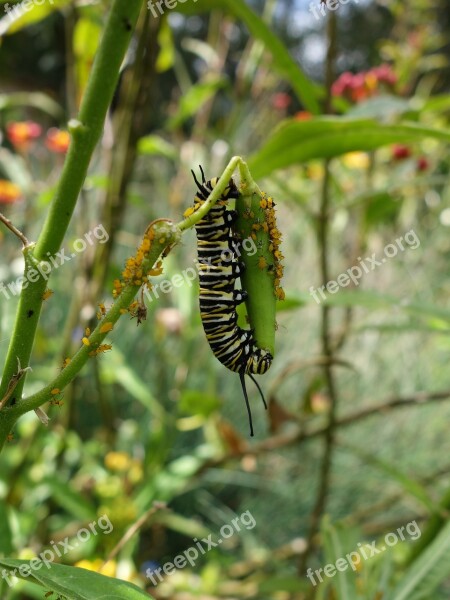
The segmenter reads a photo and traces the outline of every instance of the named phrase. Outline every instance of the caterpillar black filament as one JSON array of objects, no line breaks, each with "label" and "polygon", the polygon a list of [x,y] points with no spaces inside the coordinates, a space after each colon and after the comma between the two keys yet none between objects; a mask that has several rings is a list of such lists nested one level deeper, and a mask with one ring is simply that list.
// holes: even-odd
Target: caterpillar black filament
[{"label": "caterpillar black filament", "polygon": [[[235,282],[245,266],[237,260],[236,253],[238,242],[233,233],[232,224],[237,219],[237,212],[226,209],[229,198],[237,198],[239,192],[232,178],[223,194],[207,215],[196,224],[198,244],[198,261],[200,292],[200,310],[203,327],[210,346],[215,356],[225,367],[239,374],[248,414],[251,436],[253,436],[252,416],[246,389],[244,376],[248,374],[259,390],[265,407],[267,406],[261,389],[252,374],[264,374],[271,367],[272,355],[268,351],[256,347],[252,331],[243,329],[237,325],[237,316],[236,307],[248,297],[245,291],[235,289]],[[194,172],[193,177],[198,188],[194,209],[198,208],[207,198],[217,183],[218,177],[207,181],[201,166],[202,184],[198,181]]]}]

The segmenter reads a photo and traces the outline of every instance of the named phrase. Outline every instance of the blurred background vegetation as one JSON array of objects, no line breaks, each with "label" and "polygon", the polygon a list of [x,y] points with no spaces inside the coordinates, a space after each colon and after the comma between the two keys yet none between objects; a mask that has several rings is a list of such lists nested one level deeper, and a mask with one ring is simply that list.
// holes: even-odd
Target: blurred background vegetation
[{"label": "blurred background vegetation", "polygon": [[[113,349],[90,362],[56,404],[46,408],[51,420],[45,429],[33,413],[21,419],[0,459],[0,553],[28,559],[106,513],[115,527],[111,534],[97,536],[60,559],[64,564],[81,566],[137,583],[156,598],[182,599],[255,598],[259,600],[429,598],[441,600],[450,598],[450,531],[446,525],[450,503],[450,422],[449,325],[450,196],[448,187],[449,45],[450,17],[446,0],[349,2],[321,17],[319,1],[279,0],[184,2],[157,19],[144,6],[111,109],[64,247],[70,251],[74,242],[102,223],[109,235],[108,243],[94,243],[51,275],[52,295],[45,303],[25,393],[38,391],[79,347],[84,330],[97,322],[98,302],[111,305],[113,282],[138,245],[147,224],[161,216],[179,221],[196,193],[189,170],[203,164],[208,178],[219,174],[233,154],[248,158],[262,188],[275,198],[283,242],[286,300],[279,303],[276,357],[268,374],[259,380],[271,405],[265,414],[255,389],[250,387],[256,436],[250,443],[239,379],[216,361],[204,337],[199,314],[197,281],[147,301],[148,319],[139,326],[126,315],[109,338]],[[108,10],[108,2],[58,0],[33,8],[17,21],[0,19],[0,210],[31,239],[38,237],[68,148],[67,121],[76,116]],[[144,570],[158,567],[248,509],[257,524],[153,587]],[[400,543],[315,587],[306,577],[307,568],[317,569],[376,539],[416,519],[423,536]],[[360,257],[383,256],[383,248],[413,229],[421,246],[405,250],[318,305],[309,292],[356,265]],[[163,281],[192,266],[196,255],[195,232],[189,231],[164,262]],[[0,278],[7,285],[23,273],[18,241],[2,227]],[[6,356],[18,295],[0,294],[0,360]],[[43,590],[25,581],[10,588],[3,583],[1,599],[43,598]],[[405,587],[427,548],[432,558],[417,587],[408,594]],[[130,541],[115,548],[130,527],[138,523]]]}]

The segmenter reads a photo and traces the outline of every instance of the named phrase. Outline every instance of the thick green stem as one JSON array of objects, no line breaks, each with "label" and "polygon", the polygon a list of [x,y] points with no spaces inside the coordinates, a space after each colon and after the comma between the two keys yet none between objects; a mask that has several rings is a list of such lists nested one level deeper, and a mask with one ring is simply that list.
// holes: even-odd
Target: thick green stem
[{"label": "thick green stem", "polygon": [[[54,255],[60,248],[66,232],[88,169],[93,152],[101,136],[104,122],[118,79],[120,68],[142,5],[142,0],[114,0],[105,28],[77,121],[72,121],[69,125],[72,136],[70,147],[55,195],[42,231],[34,249],[26,249],[26,257],[42,261]],[[10,380],[17,371],[19,361],[22,368],[28,366],[33,345],[47,281],[41,276],[35,281],[28,281],[27,287],[23,289],[20,298],[12,338],[10,343],[0,386],[0,399],[4,396]],[[19,383],[15,391],[16,402],[21,398],[24,381],[24,377]],[[26,263],[25,275],[29,272]]]},{"label": "thick green stem", "polygon": [[[274,258],[273,251],[270,250],[271,241],[265,211],[261,206],[261,201],[265,196],[253,179],[246,163],[242,161],[239,166],[241,180],[240,185],[240,195],[236,202],[236,208],[238,215],[235,227],[243,242],[241,254],[239,260],[245,265],[245,269],[241,276],[242,287],[249,293],[245,301],[248,321],[254,336],[257,348],[269,351],[273,358],[275,351],[276,309]],[[252,241],[252,254],[245,251],[245,240]],[[262,226],[263,223],[267,225],[265,232]]]}]

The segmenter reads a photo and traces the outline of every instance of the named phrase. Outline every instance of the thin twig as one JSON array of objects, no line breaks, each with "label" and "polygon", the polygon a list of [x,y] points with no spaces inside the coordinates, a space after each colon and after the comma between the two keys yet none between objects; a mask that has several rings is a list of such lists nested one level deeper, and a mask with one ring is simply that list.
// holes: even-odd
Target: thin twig
[{"label": "thin twig", "polygon": [[[257,456],[271,451],[283,448],[296,444],[298,445],[324,434],[327,429],[327,425],[323,425],[309,430],[299,427],[290,432],[269,438],[248,448],[238,451],[235,450],[217,459],[208,461],[201,466],[197,473],[201,473],[210,468],[216,468],[226,463],[231,460],[235,460],[243,457],[249,455]],[[450,399],[450,389],[439,392],[425,393],[427,392],[418,392],[408,397],[394,397],[381,404],[373,405],[359,411],[343,417],[335,423],[336,428],[348,426],[368,417],[385,413],[393,409],[410,407],[411,406],[423,406],[430,402],[442,401]]]},{"label": "thin twig", "polygon": [[[329,493],[333,451],[334,449],[338,399],[333,369],[334,355],[331,330],[330,317],[331,307],[324,305],[321,311],[322,318],[321,329],[322,353],[328,360],[323,369],[330,401],[330,407],[328,415],[328,423],[324,432],[324,446],[322,462],[320,468],[318,490],[311,516],[307,540],[307,547],[299,562],[299,574],[304,573],[310,553],[313,549],[313,540],[319,526],[321,518],[324,512]],[[320,249],[320,267],[322,283],[326,286],[330,279],[329,256],[330,195],[330,183],[331,179],[330,160],[326,159],[324,163],[324,172],[318,226],[318,241]],[[337,22],[335,14],[330,12],[327,28],[328,46],[325,67],[325,81],[326,97],[324,110],[325,114],[330,114],[332,107],[332,97],[331,90],[334,77],[334,64],[337,48]]]},{"label": "thin twig", "polygon": [[301,370],[312,367],[322,367],[328,364],[332,364],[356,371],[356,368],[348,361],[334,356],[332,358],[324,356],[318,356],[312,359],[295,361],[285,366],[281,371],[274,379],[271,383],[268,392],[268,396],[271,396],[280,386],[290,374],[295,373]]},{"label": "thin twig", "polygon": [[19,238],[23,245],[25,247],[29,246],[30,242],[29,241],[23,233],[17,228],[13,225],[13,223],[0,212],[0,221],[4,223],[7,228]]},{"label": "thin twig", "polygon": [[104,563],[103,562],[103,566],[115,557],[126,544],[137,532],[147,521],[151,517],[158,512],[162,510],[167,510],[167,505],[162,502],[154,502],[152,507],[147,511],[127,530],[123,536],[109,554]]}]

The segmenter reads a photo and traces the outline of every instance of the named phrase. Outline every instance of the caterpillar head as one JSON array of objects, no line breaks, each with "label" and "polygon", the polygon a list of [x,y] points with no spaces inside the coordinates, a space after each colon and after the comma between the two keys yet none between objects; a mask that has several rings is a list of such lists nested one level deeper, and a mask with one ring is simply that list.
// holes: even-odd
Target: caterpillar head
[{"label": "caterpillar head", "polygon": [[251,356],[248,361],[247,366],[247,373],[259,374],[263,374],[267,372],[272,364],[273,357],[269,351],[261,349],[256,349]]},{"label": "caterpillar head", "polygon": [[[213,178],[207,181],[204,174],[203,168],[199,166],[201,173],[202,177],[202,181],[201,183],[198,181],[194,171],[192,173],[194,180],[200,193],[198,195],[199,200],[204,201],[215,186],[216,186],[219,179],[218,177]],[[231,178],[221,197],[223,201],[232,198],[236,198],[240,195],[237,187],[232,177]]]}]

